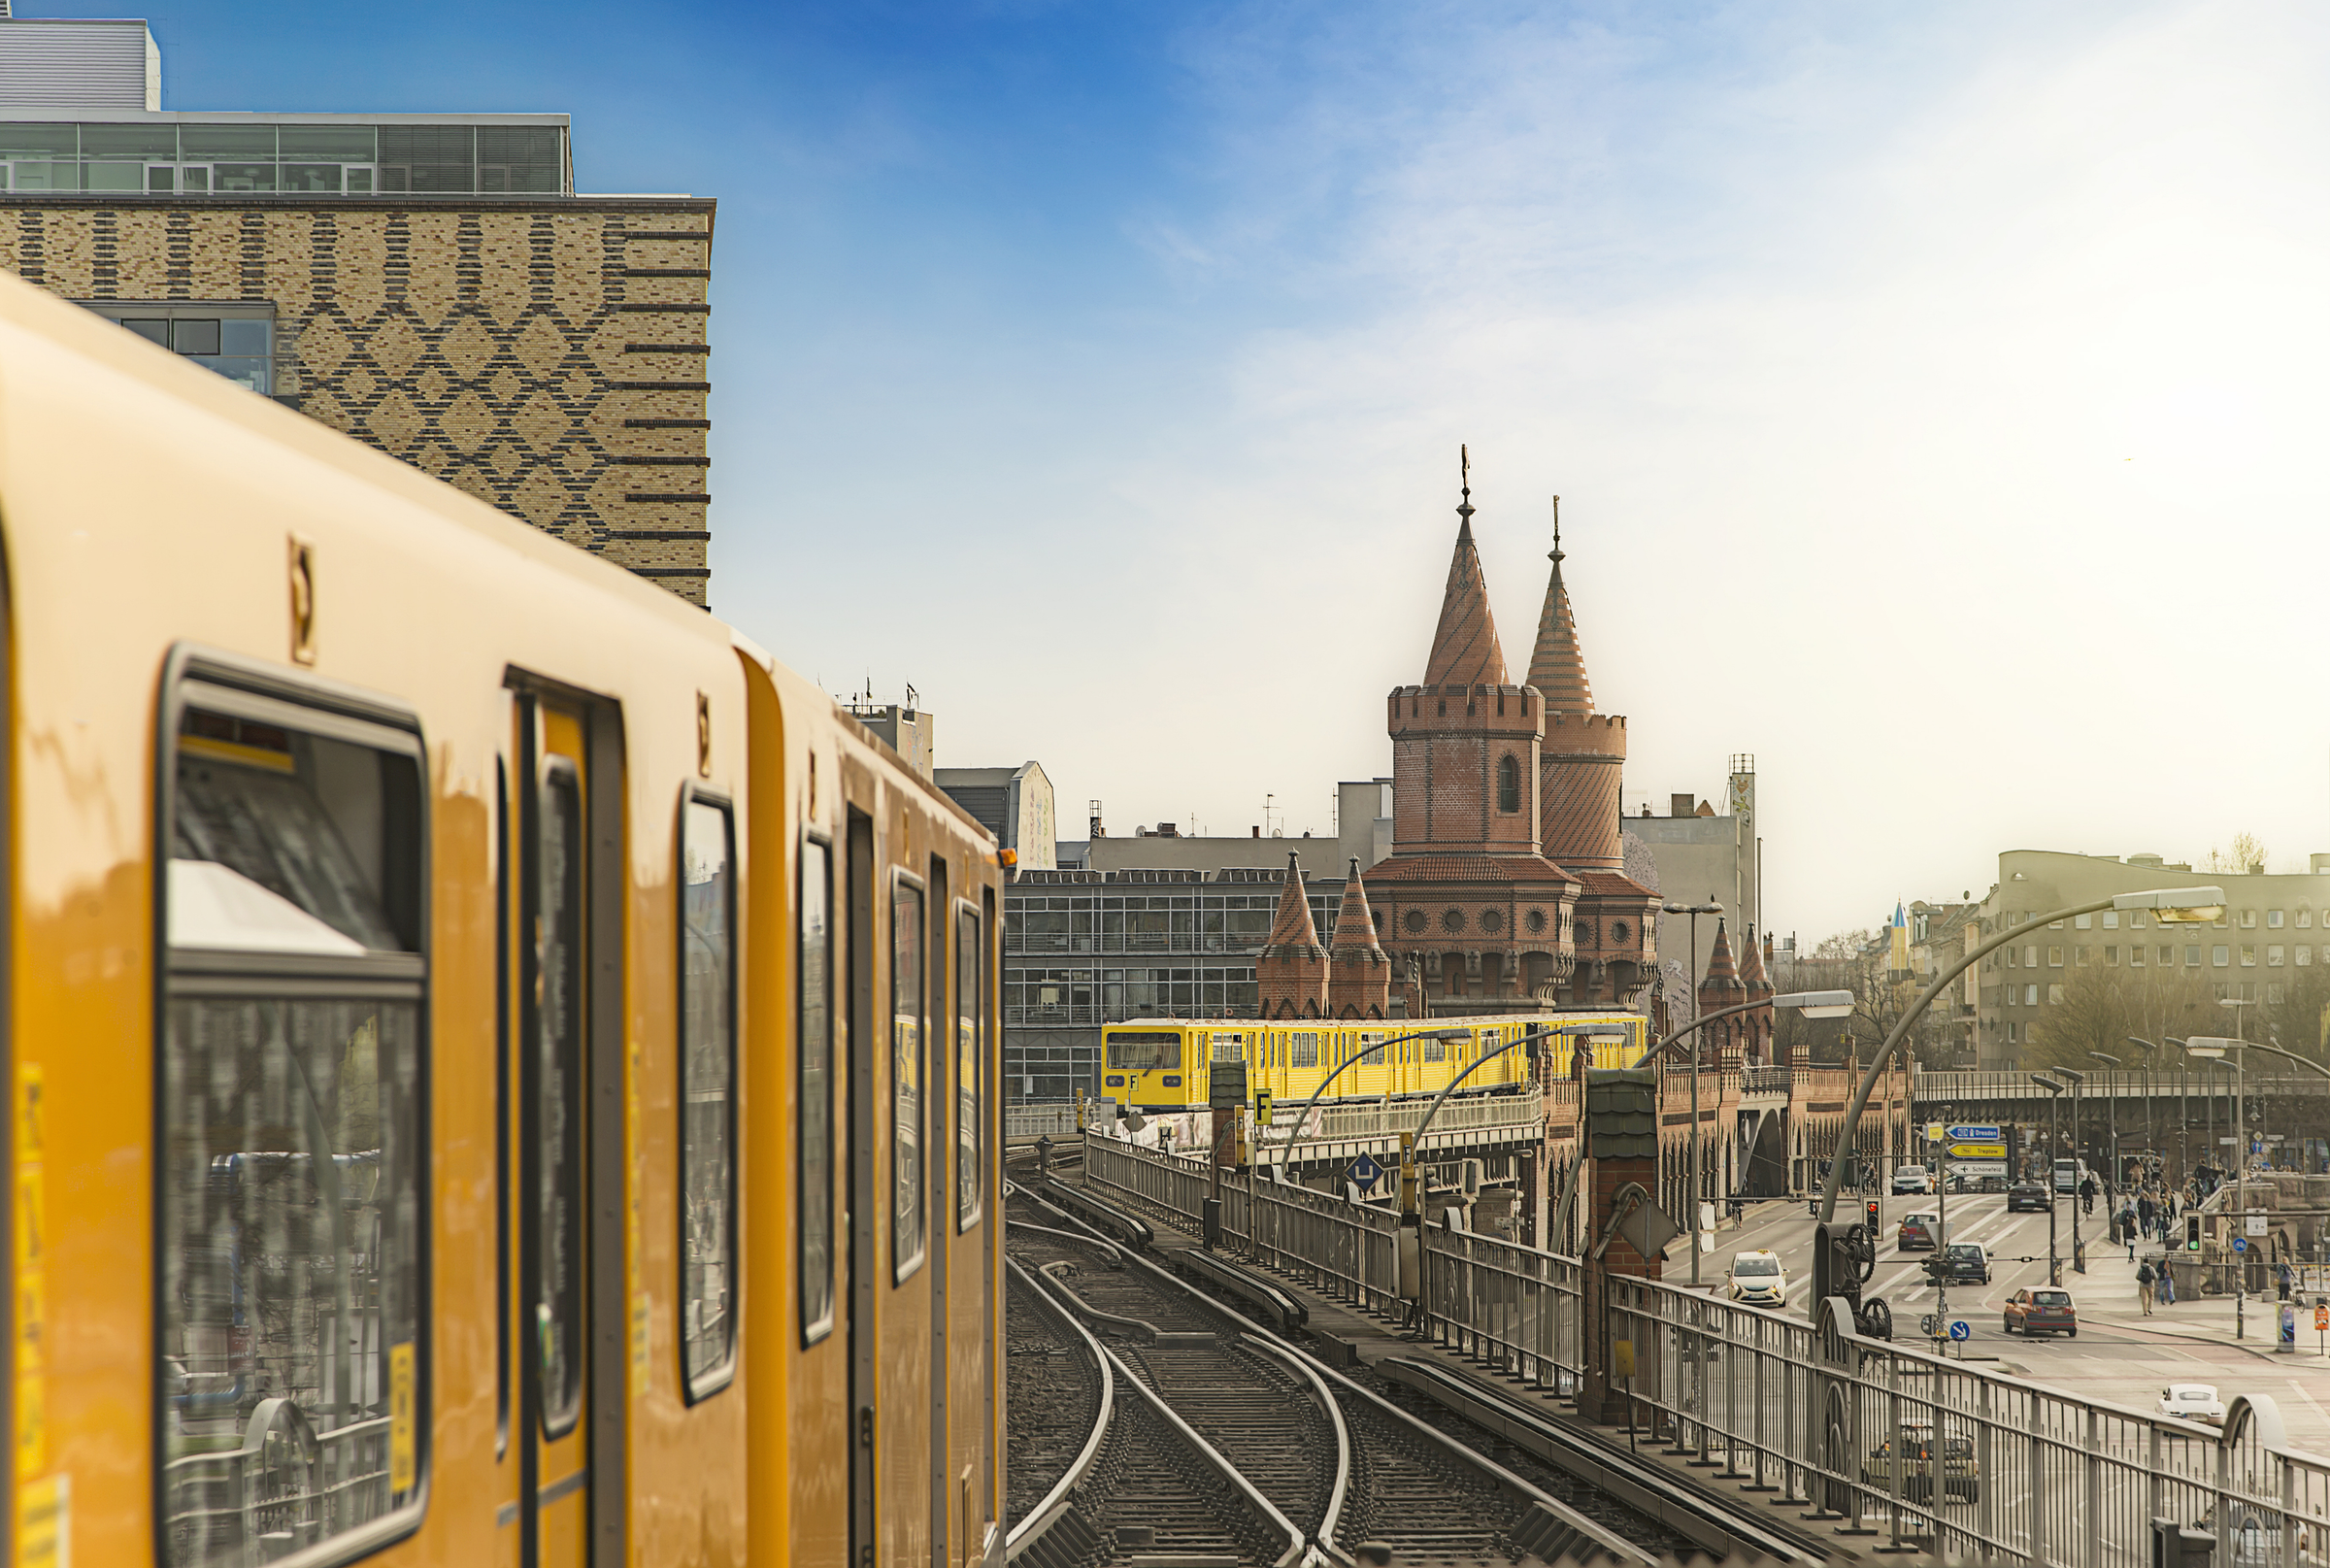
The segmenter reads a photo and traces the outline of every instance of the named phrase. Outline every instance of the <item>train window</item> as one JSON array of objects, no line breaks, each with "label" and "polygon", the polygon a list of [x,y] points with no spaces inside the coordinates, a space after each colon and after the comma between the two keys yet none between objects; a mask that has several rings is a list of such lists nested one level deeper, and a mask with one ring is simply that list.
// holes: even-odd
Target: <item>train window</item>
[{"label": "train window", "polygon": [[804,1344],[813,1343],[831,1331],[834,1314],[833,1030],[832,994],[833,955],[831,853],[825,843],[810,839],[803,844],[799,906],[800,975],[799,1149],[801,1280],[801,1318]]},{"label": "train window", "polygon": [[554,1440],[573,1428],[579,1416],[584,1356],[582,1052],[584,1024],[582,926],[584,832],[579,777],[568,758],[548,757],[535,794],[533,874],[528,888],[534,948],[526,1038],[527,1110],[537,1173],[531,1195],[539,1240],[532,1283],[532,1351],[538,1361],[544,1436]]},{"label": "train window", "polygon": [[1363,1032],[1359,1037],[1364,1052],[1362,1059],[1365,1065],[1383,1065],[1385,1058],[1384,1041],[1387,1037],[1383,1032]]},{"label": "train window", "polygon": [[892,1098],[892,1257],[894,1282],[902,1282],[918,1268],[924,1252],[923,1089],[924,893],[903,874],[898,874],[891,900]]},{"label": "train window", "polygon": [[735,1231],[734,1089],[736,1071],[733,856],[730,814],[724,806],[692,797],[682,806],[681,896],[682,1215],[681,1333],[688,1396],[700,1399],[723,1385],[732,1366]]},{"label": "train window", "polygon": [[981,916],[974,910],[966,908],[957,911],[956,950],[957,1039],[956,1088],[958,1230],[968,1230],[981,1218],[982,1195],[983,1053],[982,1047],[983,1011],[981,1002],[985,971],[981,954]]},{"label": "train window", "polygon": [[1316,1067],[1318,1063],[1318,1036],[1315,1032],[1298,1031],[1291,1034],[1291,1065],[1295,1067]]},{"label": "train window", "polygon": [[1182,1043],[1177,1032],[1143,1030],[1139,1031],[1109,1031],[1106,1036],[1108,1065],[1112,1068],[1135,1071],[1179,1070],[1182,1065]]},{"label": "train window", "polygon": [[1448,1043],[1441,1038],[1427,1038],[1420,1042],[1420,1060],[1427,1062],[1443,1061],[1447,1058]]},{"label": "train window", "polygon": [[412,731],[189,680],[178,686],[183,717],[162,762],[172,853],[161,872],[169,953],[157,1090],[164,1119],[156,1220],[159,1318],[154,1426],[162,1435],[163,1560],[177,1568],[240,1565],[268,1554],[278,1539],[361,1551],[411,1527],[417,1510],[427,1429],[423,1009],[421,746]]},{"label": "train window", "polygon": [[1238,1062],[1245,1060],[1244,1046],[1244,1034],[1237,1032],[1218,1032],[1212,1035],[1212,1060],[1215,1062]]}]

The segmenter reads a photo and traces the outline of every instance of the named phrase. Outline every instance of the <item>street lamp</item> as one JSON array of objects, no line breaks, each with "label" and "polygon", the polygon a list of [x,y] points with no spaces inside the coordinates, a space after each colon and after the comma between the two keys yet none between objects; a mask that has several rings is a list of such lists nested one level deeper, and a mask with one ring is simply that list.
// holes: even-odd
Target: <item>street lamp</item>
[{"label": "street lamp", "polygon": [[[1690,1112],[1690,1137],[1686,1161],[1690,1193],[1687,1206],[1690,1242],[1691,1284],[1694,1288],[1700,1284],[1699,1210],[1702,1180],[1700,1166],[1701,1133],[1698,1099],[1699,1082],[1699,1039],[1694,1036],[1691,1051]],[[1700,1011],[1697,984],[1696,918],[1702,914],[1721,914],[1723,906],[1713,901],[1698,905],[1663,904],[1663,912],[1690,916],[1689,970],[1693,972],[1692,1009],[1695,1018]]]},{"label": "street lamp", "polygon": [[[2146,1154],[2147,1162],[2161,1158],[2153,1136],[2153,1073],[2155,1045],[2137,1037],[2124,1037],[2128,1043],[2145,1051],[2144,1096],[2146,1118]],[[2162,1176],[2165,1181],[2165,1170],[2163,1165]]]},{"label": "street lamp", "polygon": [[[1954,964],[1937,976],[1894,1026],[1874,1056],[1848,1105],[1842,1134],[1848,1147],[1868,1099],[1888,1061],[1926,1008],[1963,973],[1992,951],[2014,940],[2025,927],[2010,926],[1969,951]],[[2122,894],[2037,916],[2033,923],[2049,925],[2058,920],[2108,910],[2152,912],[2162,923],[2201,923],[2213,921],[2223,913],[2222,888],[2206,887],[2148,890]],[[1842,1180],[1842,1167],[1833,1161],[1817,1218],[1824,1222],[1831,1219]]]},{"label": "street lamp", "polygon": [[[1748,1002],[1722,1009],[1705,1015],[1649,1049],[1636,1066],[1647,1066],[1703,1025],[1766,1005],[1794,1009],[1809,1019],[1848,1017],[1854,1007],[1854,997],[1848,989],[1780,994],[1770,999],[1769,1003]],[[1567,1236],[1564,1221],[1575,1196],[1583,1161],[1582,1146],[1572,1161],[1548,1237]],[[1584,1131],[1581,1115],[1581,1144]]]},{"label": "street lamp", "polygon": [[2111,1160],[2105,1190],[2108,1204],[2112,1202],[2122,1179],[2121,1161],[2116,1131],[2116,1103],[2119,1087],[2117,1081],[2123,1059],[2109,1053],[2091,1051],[2087,1054],[2091,1057],[2111,1064],[2113,1075],[2112,1094],[2108,1102],[2109,1125],[2108,1135]]},{"label": "street lamp", "polygon": [[2058,1198],[2053,1178],[2053,1163],[2059,1151],[2059,1124],[2056,1108],[2064,1087],[2060,1083],[2043,1073],[2029,1074],[2032,1082],[2049,1093],[2049,1154],[2047,1175],[2047,1187],[2049,1203],[2049,1285],[2060,1287],[2060,1269],[2057,1246],[2056,1214]]},{"label": "street lamp", "polygon": [[2074,1251],[2073,1271],[2085,1273],[2083,1251],[2080,1230],[2081,1195],[2080,1189],[2085,1180],[2080,1174],[2083,1166],[2080,1151],[2080,1100],[2086,1075],[2068,1068],[2054,1067],[2047,1070],[2070,1083],[2072,1087],[2071,1118],[2071,1157],[2074,1178],[2072,1215]]}]

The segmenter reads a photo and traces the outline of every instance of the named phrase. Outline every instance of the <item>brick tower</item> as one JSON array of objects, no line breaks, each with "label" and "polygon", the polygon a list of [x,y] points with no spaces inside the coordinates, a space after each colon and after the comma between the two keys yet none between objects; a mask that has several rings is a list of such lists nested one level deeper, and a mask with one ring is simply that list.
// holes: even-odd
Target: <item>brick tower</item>
[{"label": "brick tower", "polygon": [[1531,658],[1527,684],[1544,696],[1545,723],[1539,757],[1539,828],[1544,854],[1581,882],[1574,939],[1576,962],[1566,999],[1573,1002],[1625,1004],[1654,975],[1657,895],[1624,876],[1619,791],[1627,748],[1626,718],[1597,714],[1563,577],[1557,496],[1552,564]]},{"label": "brick tower", "polygon": [[1391,962],[1379,943],[1357,858],[1352,858],[1339,905],[1332,940],[1328,991],[1329,1010],[1336,1018],[1382,1018],[1388,1007]]},{"label": "brick tower", "polygon": [[1422,684],[1396,688],[1387,699],[1387,725],[1395,755],[1393,852],[1370,871],[1375,902],[1385,914],[1381,942],[1395,962],[1411,1017],[1525,1010],[1553,1001],[1570,975],[1572,909],[1580,884],[1540,852],[1538,789],[1544,703],[1536,691],[1511,683],[1496,633],[1473,532],[1468,473],[1458,509],[1459,530]]},{"label": "brick tower", "polygon": [[[1736,968],[1723,920],[1719,920],[1707,971],[1699,984],[1697,994],[1699,1017],[1750,1000]],[[1700,1059],[1727,1066],[1738,1065],[1748,1015],[1741,1014],[1708,1025],[1701,1030]]]},{"label": "brick tower", "polygon": [[1256,969],[1258,1011],[1264,1018],[1318,1018],[1327,1011],[1329,954],[1321,946],[1311,915],[1298,856],[1291,851],[1282,897],[1268,940],[1258,955]]},{"label": "brick tower", "polygon": [[1744,1025],[1742,1049],[1745,1061],[1753,1066],[1770,1064],[1774,1020],[1774,988],[1769,981],[1764,949],[1751,925],[1744,948],[1746,959],[1741,978],[1746,990],[1741,1000],[1761,1004],[1754,1010],[1742,1016]]}]

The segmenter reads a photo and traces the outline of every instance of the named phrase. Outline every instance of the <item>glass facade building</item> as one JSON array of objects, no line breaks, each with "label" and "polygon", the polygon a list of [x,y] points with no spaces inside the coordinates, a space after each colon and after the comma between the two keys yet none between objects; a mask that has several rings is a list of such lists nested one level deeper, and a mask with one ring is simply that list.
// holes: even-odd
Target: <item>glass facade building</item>
[{"label": "glass facade building", "polygon": [[409,197],[574,194],[566,116],[416,117],[282,117],[164,113],[103,118],[0,120],[0,191],[184,196],[333,195]]}]

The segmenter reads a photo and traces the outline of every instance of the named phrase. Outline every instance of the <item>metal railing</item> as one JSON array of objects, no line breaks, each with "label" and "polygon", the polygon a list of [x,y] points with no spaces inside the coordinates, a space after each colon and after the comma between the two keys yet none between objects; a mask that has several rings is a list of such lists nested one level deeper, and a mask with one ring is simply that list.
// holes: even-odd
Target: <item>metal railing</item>
[{"label": "metal railing", "polygon": [[1426,1335],[1432,1342],[1478,1360],[1529,1385],[1566,1395],[1574,1393],[1582,1368],[1582,1279],[1579,1260],[1463,1230],[1427,1226],[1422,1233],[1421,1288]]},{"label": "metal railing", "polygon": [[[1321,1107],[1316,1128],[1306,1136],[1325,1139],[1392,1136],[1417,1127],[1432,1102],[1420,1096],[1388,1103],[1336,1104]],[[1543,1094],[1533,1085],[1519,1094],[1451,1097],[1433,1121],[1433,1131],[1543,1124],[1545,1115]]]},{"label": "metal railing", "polygon": [[[1224,1173],[1222,1221],[1223,1239],[1260,1263],[1324,1294],[1373,1313],[1396,1314],[1405,1310],[1399,1286],[1399,1227],[1397,1215],[1299,1186],[1262,1181],[1249,1188],[1245,1173]],[[1203,1157],[1167,1154],[1090,1132],[1084,1146],[1085,1182],[1115,1200],[1192,1229],[1202,1224],[1212,1173]]]},{"label": "metal railing", "polygon": [[[2000,1100],[2047,1101],[2047,1091],[2031,1082],[2028,1072],[1972,1071],[1964,1072],[1919,1072],[1914,1081],[1913,1099],[1922,1104]],[[2149,1074],[2125,1071],[2089,1073],[2081,1088],[2082,1100],[2136,1099],[2175,1100],[2179,1095],[2180,1076],[2173,1067]],[[2275,1072],[2272,1058],[2261,1053],[2251,1057],[2249,1093],[2257,1094],[2264,1084],[2273,1095],[2330,1096],[2330,1080],[2285,1063],[2287,1074]],[[2187,1085],[2202,1082],[2201,1074],[2193,1073],[2183,1080]]]},{"label": "metal railing", "polygon": [[1056,1100],[1046,1102],[1027,1102],[1007,1105],[1004,1109],[1004,1131],[1007,1142],[1016,1140],[1031,1140],[1045,1136],[1056,1138],[1076,1136],[1077,1130],[1077,1103],[1073,1100]]},{"label": "metal railing", "polygon": [[1740,1078],[1742,1090],[1748,1093],[1767,1092],[1788,1093],[1792,1083],[1792,1072],[1787,1066],[1748,1065],[1741,1070]]},{"label": "metal railing", "polygon": [[2318,1568],[2330,1531],[2330,1459],[2290,1450],[2277,1408],[2263,1395],[2237,1399],[2222,1430],[2095,1401],[1961,1362],[1863,1338],[1825,1314],[1821,1328],[1646,1280],[1613,1278],[1611,1338],[1632,1344],[1636,1374],[1626,1394],[1657,1439],[1714,1468],[1719,1478],[1746,1480],[1840,1521],[1946,1557],[2016,1560],[2073,1568],[2146,1568],[2155,1519],[2215,1537],[2218,1563],[2236,1568]]}]

